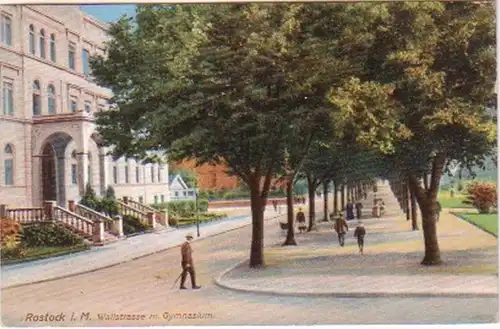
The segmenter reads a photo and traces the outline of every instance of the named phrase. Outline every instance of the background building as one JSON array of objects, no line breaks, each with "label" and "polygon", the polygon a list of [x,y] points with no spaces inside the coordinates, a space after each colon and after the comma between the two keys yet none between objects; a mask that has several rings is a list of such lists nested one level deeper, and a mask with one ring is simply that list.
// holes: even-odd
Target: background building
[{"label": "background building", "polygon": [[114,187],[117,197],[129,196],[136,200],[152,203],[156,200],[168,200],[168,169],[166,165],[151,164],[143,165],[131,159],[121,159],[114,161],[106,155],[108,150],[100,145],[94,121],[94,113],[108,109],[107,101],[112,95],[110,91],[93,83],[89,65],[90,55],[104,53],[104,43],[107,39],[107,26],[81,11],[78,5],[62,5],[0,5],[0,170],[0,199],[2,203],[14,206],[38,206],[45,200],[57,200],[60,205],[65,205],[68,200],[79,200],[84,191],[85,184],[89,181],[98,194],[103,194],[109,184]]},{"label": "background building", "polygon": [[180,168],[184,168],[195,172],[198,180],[198,189],[203,190],[236,189],[239,185],[239,181],[236,176],[232,176],[227,173],[228,168],[223,165],[212,165],[204,164],[197,167],[195,160],[187,160],[183,162],[175,165]]}]

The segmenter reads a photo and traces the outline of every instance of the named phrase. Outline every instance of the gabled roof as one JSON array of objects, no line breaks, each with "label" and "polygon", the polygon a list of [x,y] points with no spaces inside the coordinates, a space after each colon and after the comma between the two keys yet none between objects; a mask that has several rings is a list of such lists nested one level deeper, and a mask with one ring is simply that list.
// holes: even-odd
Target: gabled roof
[{"label": "gabled roof", "polygon": [[170,176],[169,174],[168,184],[171,185],[176,179],[182,187],[183,189],[187,189],[189,188],[182,178],[183,177],[179,174],[171,174]]}]

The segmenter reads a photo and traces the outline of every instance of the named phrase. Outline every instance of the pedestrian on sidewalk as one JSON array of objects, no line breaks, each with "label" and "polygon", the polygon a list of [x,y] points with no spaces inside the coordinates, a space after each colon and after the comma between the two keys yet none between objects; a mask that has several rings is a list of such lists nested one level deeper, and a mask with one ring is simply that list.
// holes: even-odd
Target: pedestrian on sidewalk
[{"label": "pedestrian on sidewalk", "polygon": [[362,214],[362,210],[363,206],[361,202],[362,201],[357,201],[355,205],[356,209],[356,214],[358,219],[361,219]]},{"label": "pedestrian on sidewalk", "polygon": [[358,245],[360,253],[361,254],[363,254],[364,241],[365,233],[366,235],[366,230],[361,220],[360,220],[354,232],[354,237],[357,237]]},{"label": "pedestrian on sidewalk", "polygon": [[334,228],[337,233],[340,246],[343,247],[345,242],[345,235],[349,228],[348,227],[347,221],[346,221],[342,212],[339,212],[335,220]]},{"label": "pedestrian on sidewalk", "polygon": [[351,200],[352,199],[349,199],[345,207],[346,214],[347,216],[347,220],[351,220],[354,219],[354,206]]},{"label": "pedestrian on sidewalk", "polygon": [[180,289],[186,289],[185,284],[188,272],[190,275],[191,282],[192,286],[192,289],[199,289],[202,287],[196,285],[195,271],[193,263],[192,252],[193,252],[190,243],[194,236],[190,233],[186,235],[186,240],[181,247],[181,254],[182,258],[181,265],[183,270],[181,276],[181,280]]},{"label": "pedestrian on sidewalk", "polygon": [[273,199],[275,200],[272,200],[273,207],[275,212],[277,212],[277,208],[278,204],[277,200]]},{"label": "pedestrian on sidewalk", "polygon": [[300,233],[303,233],[306,229],[306,220],[305,215],[303,211],[302,207],[299,207],[296,216],[296,221],[297,221],[299,225],[299,229]]}]

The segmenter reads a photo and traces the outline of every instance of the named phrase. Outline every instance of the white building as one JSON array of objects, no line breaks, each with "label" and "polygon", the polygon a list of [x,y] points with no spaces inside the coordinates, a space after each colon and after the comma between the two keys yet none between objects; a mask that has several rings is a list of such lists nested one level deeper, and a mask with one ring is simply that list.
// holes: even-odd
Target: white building
[{"label": "white building", "polygon": [[169,175],[169,184],[170,200],[174,201],[181,200],[194,200],[196,197],[194,188],[191,188],[186,184],[181,175],[176,174],[174,175]]},{"label": "white building", "polygon": [[99,195],[104,193],[108,185],[114,186],[117,197],[128,196],[148,204],[168,199],[168,166],[155,164],[142,165],[131,159],[120,159],[115,162],[106,154],[107,150],[99,145],[93,113],[107,110],[107,101],[111,96],[111,92],[94,84],[90,76],[88,60],[92,54],[104,52],[103,43],[107,40],[106,25],[87,15],[77,5],[0,5],[0,160],[0,203],[18,207],[39,206],[45,200],[56,200],[61,205],[66,205],[68,200],[79,200],[84,191],[85,184],[89,181]]}]

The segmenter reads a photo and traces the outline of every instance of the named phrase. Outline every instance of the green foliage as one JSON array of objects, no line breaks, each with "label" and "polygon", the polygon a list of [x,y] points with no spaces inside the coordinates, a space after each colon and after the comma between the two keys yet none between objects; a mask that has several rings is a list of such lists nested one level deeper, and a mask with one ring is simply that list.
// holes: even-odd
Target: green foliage
[{"label": "green foliage", "polygon": [[127,235],[131,235],[131,234],[143,232],[149,229],[148,225],[143,224],[140,220],[140,219],[131,215],[124,215],[122,219],[123,221],[123,226],[124,234]]},{"label": "green foliage", "polygon": [[59,223],[36,223],[27,225],[23,229],[22,240],[22,244],[28,247],[51,246],[73,246],[83,244],[83,239]]},{"label": "green foliage", "polygon": [[467,204],[471,204],[482,214],[486,214],[490,212],[492,208],[497,206],[497,193],[495,184],[477,182],[473,182],[467,185],[466,192],[466,200],[463,202]]},{"label": "green foliage", "polygon": [[[158,205],[158,209],[163,209],[166,207],[168,210],[169,217],[180,218],[185,218],[194,216],[196,213],[196,204],[195,200],[180,200],[178,201],[173,201],[163,204]],[[198,211],[201,213],[208,211],[208,200],[204,199],[198,199]]]},{"label": "green foliage", "polygon": [[99,209],[112,218],[117,215],[118,215],[118,204],[116,199],[114,190],[112,186],[108,186],[105,197],[100,200],[96,199],[97,203],[97,208]]},{"label": "green foliage", "polygon": [[99,212],[102,210],[101,207],[100,201],[96,195],[96,194],[90,183],[87,183],[85,189],[84,195],[80,201],[79,203],[89,208]]}]

